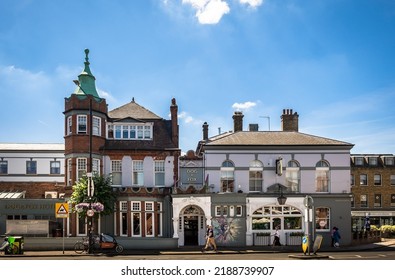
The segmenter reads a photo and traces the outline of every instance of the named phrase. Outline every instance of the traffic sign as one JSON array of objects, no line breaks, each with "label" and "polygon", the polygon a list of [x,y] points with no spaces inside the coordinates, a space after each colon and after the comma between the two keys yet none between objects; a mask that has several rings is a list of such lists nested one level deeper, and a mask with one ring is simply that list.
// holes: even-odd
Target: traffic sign
[{"label": "traffic sign", "polygon": [[68,203],[56,203],[55,212],[56,219],[57,218],[67,218],[69,213],[69,207]]}]

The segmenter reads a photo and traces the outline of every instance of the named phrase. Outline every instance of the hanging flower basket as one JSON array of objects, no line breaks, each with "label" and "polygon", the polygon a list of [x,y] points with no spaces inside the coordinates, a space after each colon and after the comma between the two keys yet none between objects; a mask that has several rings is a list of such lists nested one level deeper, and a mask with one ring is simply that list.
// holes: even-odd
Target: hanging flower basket
[{"label": "hanging flower basket", "polygon": [[98,202],[94,202],[96,203],[90,203],[92,204],[86,203],[80,203],[75,206],[75,208],[78,213],[84,212],[88,211],[91,205],[91,208],[94,212],[99,213],[103,211],[104,209],[104,205]]}]

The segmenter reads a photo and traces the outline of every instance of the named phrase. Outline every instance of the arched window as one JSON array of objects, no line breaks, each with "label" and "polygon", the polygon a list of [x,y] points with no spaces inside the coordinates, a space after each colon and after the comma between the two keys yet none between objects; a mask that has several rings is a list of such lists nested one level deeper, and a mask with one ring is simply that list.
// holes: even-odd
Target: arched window
[{"label": "arched window", "polygon": [[255,160],[250,163],[249,170],[249,191],[252,192],[262,192],[263,180],[263,166],[262,162],[258,160]]},{"label": "arched window", "polygon": [[227,160],[223,162],[221,166],[221,192],[233,192],[234,188],[234,165],[231,161]]},{"label": "arched window", "polygon": [[316,165],[316,174],[315,178],[316,182],[316,192],[329,192],[330,184],[330,171],[329,164],[328,162],[324,160],[320,160]]},{"label": "arched window", "polygon": [[300,192],[300,167],[298,162],[294,160],[292,160],[288,162],[286,169],[286,186],[288,187],[291,192]]}]

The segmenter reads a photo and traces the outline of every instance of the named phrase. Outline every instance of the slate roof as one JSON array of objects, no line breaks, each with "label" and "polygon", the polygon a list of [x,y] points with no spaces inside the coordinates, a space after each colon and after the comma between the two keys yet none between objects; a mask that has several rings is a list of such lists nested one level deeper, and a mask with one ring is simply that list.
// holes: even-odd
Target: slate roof
[{"label": "slate roof", "polygon": [[162,118],[135,102],[134,99],[129,103],[128,103],[109,112],[108,115],[111,119],[119,119],[132,118],[137,120],[142,119],[150,119],[148,120],[162,119]]},{"label": "slate roof", "polygon": [[250,131],[241,131],[234,133],[226,133],[210,138],[206,146],[348,146],[351,148],[353,144],[332,139],[291,131],[266,131],[262,132]]},{"label": "slate roof", "polygon": [[148,121],[153,122],[153,136],[152,140],[132,140],[134,141],[116,139],[112,140],[107,140],[104,149],[109,150],[166,150],[179,149],[172,141],[172,137],[171,120],[167,120],[162,118],[135,102],[134,97],[131,102],[124,105],[113,110],[108,113],[109,118],[115,123],[118,122],[127,122],[131,121],[136,122],[143,122]]}]

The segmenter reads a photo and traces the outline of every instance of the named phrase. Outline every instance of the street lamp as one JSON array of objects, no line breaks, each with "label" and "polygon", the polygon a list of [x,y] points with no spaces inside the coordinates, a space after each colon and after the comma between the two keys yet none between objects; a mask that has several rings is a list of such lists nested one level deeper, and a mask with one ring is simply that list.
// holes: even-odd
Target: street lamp
[{"label": "street lamp", "polygon": [[[92,209],[92,199],[94,192],[94,188],[92,172],[93,161],[92,160],[92,127],[93,123],[92,102],[92,98],[89,98],[89,160],[87,176],[88,178],[88,191],[89,209],[87,210],[88,222],[88,230],[89,238],[88,253],[92,253],[92,246],[93,236],[92,238],[93,230],[93,220],[94,212]],[[78,86],[85,95],[88,95],[81,86],[79,80],[73,80],[74,84]]]},{"label": "street lamp", "polygon": [[284,196],[282,191],[282,187],[279,183],[278,186],[280,191],[280,195],[277,199],[277,200],[279,204],[280,205],[284,205],[286,203],[287,197]]}]

